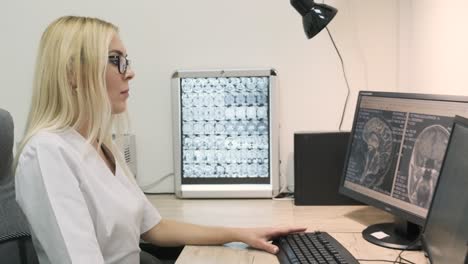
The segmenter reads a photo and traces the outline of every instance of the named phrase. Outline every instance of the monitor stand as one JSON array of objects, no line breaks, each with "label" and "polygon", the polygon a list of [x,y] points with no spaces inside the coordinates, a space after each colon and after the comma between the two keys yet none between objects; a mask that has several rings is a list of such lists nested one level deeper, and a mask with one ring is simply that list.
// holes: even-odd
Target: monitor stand
[{"label": "monitor stand", "polygon": [[[417,250],[421,250],[421,243],[419,237],[421,232],[421,228],[417,225],[413,223],[396,218],[394,223],[385,223],[375,224],[368,227],[362,231],[363,238],[372,243],[380,246],[394,249]],[[386,235],[386,237],[381,237]]]}]

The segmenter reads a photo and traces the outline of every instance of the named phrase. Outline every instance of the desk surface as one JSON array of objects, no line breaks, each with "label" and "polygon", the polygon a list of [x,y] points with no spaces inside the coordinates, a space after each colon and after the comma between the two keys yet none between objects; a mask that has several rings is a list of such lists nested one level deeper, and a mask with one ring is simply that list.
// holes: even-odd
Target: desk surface
[{"label": "desk surface", "polygon": [[[400,251],[388,249],[376,246],[365,241],[360,232],[370,224],[392,221],[393,217],[387,213],[372,207],[362,206],[295,206],[292,200],[250,199],[178,199],[171,195],[148,195],[149,199],[159,211],[161,215],[165,218],[205,225],[241,227],[282,226],[302,226],[307,227],[309,232],[319,230],[328,232],[347,248],[357,259],[368,259],[395,260]],[[186,246],[176,263],[180,264],[189,263],[227,263],[279,263],[274,255],[249,248],[244,243],[231,243],[225,246]],[[402,256],[416,263],[427,263],[422,252],[404,252]]]}]

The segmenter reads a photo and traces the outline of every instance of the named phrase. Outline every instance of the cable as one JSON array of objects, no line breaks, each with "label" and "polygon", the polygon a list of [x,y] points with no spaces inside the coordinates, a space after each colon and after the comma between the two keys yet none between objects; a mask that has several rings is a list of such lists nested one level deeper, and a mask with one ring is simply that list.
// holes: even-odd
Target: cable
[{"label": "cable", "polygon": [[276,196],[271,199],[275,200],[294,200],[294,193],[289,193],[284,192],[280,193]]},{"label": "cable", "polygon": [[344,105],[343,109],[339,126],[339,131],[342,131],[342,129],[341,129],[344,119],[345,114],[350,92],[350,89],[346,73],[343,60],[341,55],[331,34],[327,26],[326,29],[334,47],[340,60],[342,68],[343,75],[346,83],[347,89],[346,99]]},{"label": "cable", "polygon": [[415,264],[415,263],[405,258],[404,258],[401,256],[403,252],[407,250],[409,247],[413,245],[413,244],[410,245],[405,248],[406,249],[401,250],[399,254],[395,260],[394,263],[401,263],[402,261],[406,261],[405,263]]},{"label": "cable", "polygon": [[142,190],[145,194],[147,190],[150,189],[155,186],[162,182],[164,180],[171,176],[174,176],[174,172],[173,174],[172,172],[165,175],[154,182],[147,185],[141,186],[140,187],[141,191]]},{"label": "cable", "polygon": [[415,264],[414,262],[410,261],[407,259],[402,257],[403,252],[409,249],[413,246],[417,244],[420,241],[422,234],[421,232],[416,239],[405,247],[405,248],[401,250],[397,257],[394,261],[394,263],[401,263],[402,260],[406,261],[406,262],[411,264]]},{"label": "cable", "polygon": [[404,251],[405,251],[412,246],[417,243],[418,239],[417,239],[414,241],[404,249],[400,251],[400,252],[396,259],[392,261],[393,260],[388,260],[370,259],[357,259],[358,261],[369,262],[387,262],[397,264],[417,264],[401,256]]},{"label": "cable", "polygon": [[406,262],[402,262],[398,261],[399,262],[394,262],[393,260],[389,260],[373,259],[356,259],[357,261],[364,262],[385,262],[394,263],[403,264],[407,264]]},{"label": "cable", "polygon": [[409,260],[405,258],[400,256],[400,259],[407,262],[408,263],[412,264],[416,264],[416,263]]},{"label": "cable", "polygon": [[419,242],[421,235],[419,235],[417,239],[416,239],[408,245],[403,250],[402,249],[398,255],[395,260],[388,260],[370,259],[357,259],[358,261],[367,262],[387,262],[397,264],[417,264],[401,256],[403,252],[407,250]]},{"label": "cable", "polygon": [[[272,199],[277,198],[282,198],[284,194],[285,195],[287,195],[292,192],[290,191],[288,186],[287,171],[283,174],[281,171],[282,167],[282,162],[280,157],[281,155],[281,143],[279,139],[281,135],[281,126],[279,126],[278,131],[278,136],[277,134],[278,140],[278,146],[277,153],[279,158],[278,163],[278,181],[279,189],[278,194]],[[277,82],[281,81],[280,80],[278,75],[277,78]]]}]

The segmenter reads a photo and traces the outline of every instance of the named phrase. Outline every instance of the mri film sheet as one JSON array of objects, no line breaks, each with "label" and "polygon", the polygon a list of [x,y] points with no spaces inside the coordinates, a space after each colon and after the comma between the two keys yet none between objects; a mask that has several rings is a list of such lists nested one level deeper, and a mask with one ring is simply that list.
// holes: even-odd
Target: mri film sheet
[{"label": "mri film sheet", "polygon": [[258,183],[269,182],[270,170],[269,86],[269,77],[230,77],[208,78],[181,78],[182,132],[182,179],[184,183],[199,183],[201,179],[205,179],[204,183],[233,182]]}]

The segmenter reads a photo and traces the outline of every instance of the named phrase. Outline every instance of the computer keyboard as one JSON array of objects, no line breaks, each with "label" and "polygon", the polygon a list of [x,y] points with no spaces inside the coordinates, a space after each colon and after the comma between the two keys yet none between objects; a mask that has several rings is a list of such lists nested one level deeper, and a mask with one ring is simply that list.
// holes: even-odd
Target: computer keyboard
[{"label": "computer keyboard", "polygon": [[286,236],[280,237],[273,241],[273,244],[277,245],[280,249],[277,255],[281,264],[336,264],[340,263],[347,264],[358,264],[359,262],[336,240],[326,232],[315,232],[311,233],[300,233],[290,234]]}]

